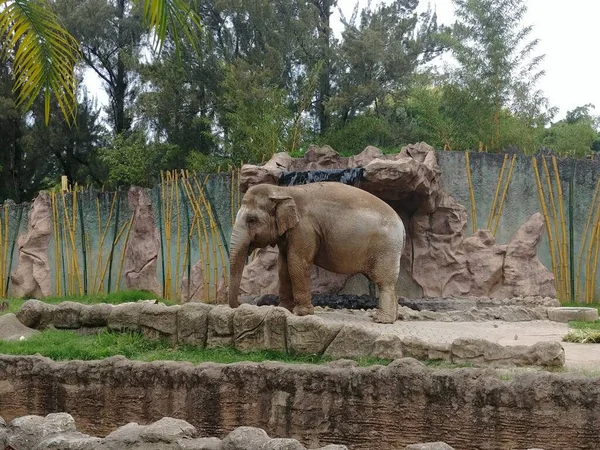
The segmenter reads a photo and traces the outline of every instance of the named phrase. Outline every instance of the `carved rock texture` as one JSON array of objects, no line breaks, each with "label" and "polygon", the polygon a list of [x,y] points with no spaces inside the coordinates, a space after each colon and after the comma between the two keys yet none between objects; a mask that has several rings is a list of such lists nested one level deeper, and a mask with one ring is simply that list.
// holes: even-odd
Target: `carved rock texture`
[{"label": "carved rock texture", "polygon": [[34,201],[30,211],[27,231],[24,235],[20,235],[17,242],[18,252],[18,259],[17,268],[11,274],[11,282],[8,295],[16,297],[35,297],[39,298],[51,295],[52,291],[51,273],[48,250],[53,228],[50,195],[43,190]]},{"label": "carved rock texture", "polygon": [[[582,375],[541,372],[516,373],[507,381],[488,369],[465,368],[452,370],[429,368],[411,358],[398,359],[386,366],[359,367],[343,362],[321,365],[289,364],[273,362],[232,364],[130,361],[120,356],[100,361],[55,362],[42,357],[0,355],[1,383],[0,414],[9,422],[26,414],[45,415],[59,408],[75,418],[79,432],[124,441],[129,434],[130,441],[145,440],[146,449],[169,449],[171,444],[209,435],[228,443],[215,449],[255,449],[243,444],[256,441],[264,446],[267,436],[256,429],[241,437],[240,425],[261,428],[270,437],[297,439],[304,447],[315,449],[329,444],[346,445],[354,450],[401,449],[416,443],[444,442],[459,450],[527,449],[532,447],[552,450],[597,448],[600,431],[600,385],[596,379]],[[457,352],[479,354],[466,343]],[[64,421],[63,431],[72,432],[72,422]],[[129,422],[127,429],[115,434],[115,428]],[[165,416],[179,421],[165,421],[155,426]],[[8,428],[0,425],[0,440]],[[47,431],[55,432],[60,427],[54,426]],[[190,434],[193,426],[198,434]]]},{"label": "carved rock texture", "polygon": [[187,270],[184,270],[180,287],[180,297],[182,302],[201,302],[205,301],[204,290],[204,281],[203,264],[202,260],[198,260],[192,267],[190,271],[189,284],[188,283],[188,277]]},{"label": "carved rock texture", "polygon": [[[537,212],[519,229],[508,245],[496,245],[494,235],[488,230],[479,230],[472,236],[466,237],[467,213],[466,208],[444,191],[441,182],[441,175],[434,148],[424,143],[406,145],[397,155],[385,155],[375,147],[369,146],[361,153],[349,158],[341,157],[330,147],[311,146],[303,158],[292,158],[284,153],[275,154],[271,160],[262,166],[244,165],[239,183],[243,192],[251,186],[262,183],[277,184],[282,171],[302,171],[331,169],[364,168],[363,177],[358,186],[383,199],[396,209],[404,220],[408,236],[402,261],[413,279],[422,289],[424,297],[442,297],[463,296],[501,298],[537,295],[556,297],[554,275],[536,258],[537,248],[544,231],[543,216]],[[242,284],[242,295],[277,294],[277,278],[276,249],[258,253],[258,258],[245,269]],[[325,273],[323,282],[313,276],[313,293],[338,293],[349,277],[336,279],[334,274]]]},{"label": "carved rock texture", "polygon": [[158,297],[162,295],[162,289],[157,277],[157,261],[160,248],[159,232],[155,225],[153,208],[149,194],[149,190],[137,187],[131,187],[128,193],[128,200],[131,208],[134,212],[133,223],[129,240],[125,252],[124,274],[126,289],[139,290],[144,290],[155,293]]}]

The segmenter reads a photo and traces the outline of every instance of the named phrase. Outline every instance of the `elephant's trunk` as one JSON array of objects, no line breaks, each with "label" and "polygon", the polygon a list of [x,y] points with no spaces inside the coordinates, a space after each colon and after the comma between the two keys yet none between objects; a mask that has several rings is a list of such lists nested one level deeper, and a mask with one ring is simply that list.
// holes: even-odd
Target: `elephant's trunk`
[{"label": "elephant's trunk", "polygon": [[247,232],[236,224],[232,233],[230,249],[230,281],[228,291],[228,300],[229,304],[233,309],[239,306],[238,296],[245,260],[246,259],[250,243],[250,237]]}]

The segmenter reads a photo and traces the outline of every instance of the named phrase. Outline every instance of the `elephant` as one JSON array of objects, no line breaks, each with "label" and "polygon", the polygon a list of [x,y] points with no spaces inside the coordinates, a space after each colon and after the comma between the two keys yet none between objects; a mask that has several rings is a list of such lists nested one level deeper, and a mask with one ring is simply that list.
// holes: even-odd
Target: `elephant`
[{"label": "elephant", "polygon": [[395,286],[399,276],[401,256],[406,242],[405,229],[402,220],[392,207],[374,195],[359,188],[337,182],[316,182],[311,184],[292,186],[279,186],[267,184],[254,185],[246,191],[235,219],[230,242],[230,281],[228,291],[228,302],[233,309],[239,306],[239,289],[246,257],[255,249],[270,246],[279,248],[278,266],[279,284],[279,305],[299,316],[314,314],[311,292],[311,272],[313,264],[332,272],[343,274],[363,274],[379,287],[378,309],[373,316],[374,321],[380,323],[393,323],[397,318],[398,303],[395,293]]}]

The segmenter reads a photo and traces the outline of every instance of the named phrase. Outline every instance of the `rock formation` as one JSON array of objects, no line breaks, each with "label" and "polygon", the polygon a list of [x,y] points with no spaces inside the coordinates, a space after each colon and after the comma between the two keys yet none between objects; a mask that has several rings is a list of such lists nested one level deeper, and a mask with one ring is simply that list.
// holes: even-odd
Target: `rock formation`
[{"label": "rock formation", "polygon": [[[472,236],[466,237],[467,210],[443,189],[435,149],[424,143],[405,146],[397,155],[384,155],[379,149],[370,146],[358,155],[347,158],[339,155],[330,147],[311,146],[303,158],[292,158],[286,153],[275,154],[270,161],[262,166],[244,165],[241,170],[240,187],[243,193],[252,185],[264,183],[279,184],[280,177],[287,172],[332,169],[350,169],[363,168],[363,174],[358,186],[383,199],[397,211],[404,221],[408,236],[402,265],[422,290],[425,297],[471,296],[501,298],[536,295],[555,297],[554,275],[537,259],[537,248],[543,233],[543,216],[537,212],[518,231],[508,245],[496,245],[494,235],[488,230],[479,230]],[[277,250],[265,250],[244,271],[242,293],[247,296],[277,293]],[[313,293],[338,293],[348,278],[336,278],[335,274],[326,273],[326,278],[313,276]]]},{"label": "rock formation", "polygon": [[147,190],[139,187],[131,187],[128,193],[129,204],[134,213],[133,223],[129,240],[125,252],[124,274],[126,288],[134,290],[144,290],[152,292],[158,296],[162,296],[162,289],[157,277],[157,261],[160,247],[159,232],[155,225],[152,203]]},{"label": "rock formation", "polygon": [[49,257],[48,250],[53,228],[50,195],[43,190],[34,201],[29,214],[28,228],[26,233],[18,237],[18,261],[17,268],[11,274],[11,284],[9,288],[9,295],[16,297],[34,297],[38,298],[51,295],[52,291],[51,272],[49,264]]},{"label": "rock formation", "polygon": [[191,268],[190,272],[189,285],[188,282],[188,277],[187,270],[184,271],[180,287],[180,298],[182,302],[200,302],[205,301],[204,294],[204,281],[203,264],[202,260],[198,260]]}]

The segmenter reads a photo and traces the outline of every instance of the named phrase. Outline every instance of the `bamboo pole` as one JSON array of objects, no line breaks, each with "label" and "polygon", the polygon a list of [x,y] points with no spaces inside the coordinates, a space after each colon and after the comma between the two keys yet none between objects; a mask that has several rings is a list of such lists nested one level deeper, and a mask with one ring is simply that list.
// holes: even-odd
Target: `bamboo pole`
[{"label": "bamboo pole", "polygon": [[495,217],[496,211],[496,207],[501,185],[504,180],[503,179],[505,168],[508,158],[508,154],[505,154],[503,162],[498,178],[495,191],[492,205],[490,211],[490,216],[489,214],[487,229],[491,230],[492,224]]},{"label": "bamboo pole", "polygon": [[[109,253],[108,262],[108,274],[107,291],[109,294],[111,290],[112,278],[112,267],[115,247],[117,243],[116,239],[116,235],[119,225],[120,214],[121,194],[121,190],[117,189],[115,196],[116,200],[115,221],[113,233],[113,239],[111,245],[111,249]],[[101,279],[100,286],[102,290],[104,287],[104,274]]]},{"label": "bamboo pole", "polygon": [[596,247],[595,251],[593,271],[591,273],[592,276],[591,283],[589,299],[585,303],[593,303],[595,299],[596,295],[596,283],[597,277],[598,263],[600,251],[600,223],[598,223],[596,227]]},{"label": "bamboo pole", "polygon": [[[600,179],[598,179],[594,193],[592,199],[589,210],[588,218],[586,224],[579,251],[577,262],[576,271],[578,280],[581,274],[583,256],[584,250],[588,239],[588,235],[589,229],[592,219],[594,212],[597,208],[597,200],[600,187]],[[579,299],[581,292],[581,284],[582,283],[578,282],[576,288],[576,299]],[[583,282],[585,283],[585,277]]]},{"label": "bamboo pole", "polygon": [[[93,291],[96,293],[102,292],[103,288],[99,282],[102,268],[104,264],[103,263],[103,252],[104,242],[108,232],[110,226],[116,203],[117,199],[117,192],[115,192],[111,205],[108,218],[105,226],[101,236],[100,235],[99,248],[98,258],[94,278],[94,286]],[[99,206],[98,202],[98,211],[99,231],[101,228],[101,218]]]},{"label": "bamboo pole", "polygon": [[543,167],[546,178],[546,182],[548,186],[550,203],[553,223],[554,241],[558,249],[559,262],[559,270],[560,270],[558,278],[560,284],[559,289],[562,298],[566,294],[564,287],[565,280],[563,280],[562,263],[561,240],[560,229],[558,219],[558,211],[557,204],[555,200],[553,185],[547,163],[546,158],[542,156]]},{"label": "bamboo pole", "polygon": [[126,249],[129,241],[130,233],[133,223],[134,219],[134,215],[133,213],[131,219],[128,221],[129,223],[125,240],[121,254],[119,264],[117,276],[116,281],[116,292],[119,292],[120,288],[122,271]]},{"label": "bamboo pole", "polygon": [[590,291],[591,289],[591,277],[597,275],[591,272],[592,264],[592,256],[596,245],[598,241],[597,236],[597,230],[600,225],[600,204],[596,208],[593,222],[593,226],[591,235],[591,239],[587,249],[586,259],[585,276],[585,300],[587,304],[591,297]]},{"label": "bamboo pole", "polygon": [[6,280],[11,276],[8,272],[8,261],[9,233],[10,211],[7,203],[4,203],[3,210],[4,208],[4,224],[5,228],[4,241],[3,251],[2,255],[4,271],[4,276],[2,285],[0,289],[2,292],[2,297],[6,296],[7,292],[5,288],[6,284]]},{"label": "bamboo pole", "polygon": [[512,158],[507,177],[503,192],[498,209],[493,227],[492,233],[495,237],[497,230],[502,214],[503,208],[507,195],[516,161],[516,153]]},{"label": "bamboo pole", "polygon": [[51,201],[52,216],[53,228],[54,250],[55,279],[55,292],[58,297],[62,296],[61,292],[60,277],[59,257],[58,242],[58,229],[56,219],[55,209],[56,203],[56,196],[54,191],[51,191],[50,195]]},{"label": "bamboo pole", "polygon": [[[124,231],[128,224],[128,221],[126,221],[115,236],[113,247],[113,248],[116,246],[124,232]],[[108,271],[111,260],[109,259],[108,258],[104,266],[101,277],[101,285],[103,285],[104,281],[105,278]]]},{"label": "bamboo pole", "polygon": [[533,166],[537,184],[539,198],[544,218],[544,222],[546,229],[548,237],[551,256],[552,268],[555,275],[555,283],[558,285],[556,276],[558,272],[557,263],[554,244],[553,241],[552,234],[550,230],[550,223],[544,194],[536,158],[532,156],[532,164]]},{"label": "bamboo pole", "polygon": [[567,262],[568,258],[567,247],[567,241],[566,222],[564,208],[562,186],[555,156],[552,156],[554,171],[557,184],[558,204],[561,222],[562,250],[561,264],[563,275],[563,283],[565,283],[565,288],[566,298],[569,299],[570,297],[569,270]]},{"label": "bamboo pole", "polygon": [[12,242],[11,249],[8,261],[8,269],[7,271],[8,275],[6,279],[5,288],[5,295],[8,295],[9,284],[10,280],[10,275],[12,271],[12,265],[14,257],[14,251],[15,247],[18,237],[19,230],[21,223],[23,210],[23,206],[20,204],[17,219],[17,224],[16,224]]},{"label": "bamboo pole", "polygon": [[176,196],[177,216],[177,231],[176,254],[176,265],[175,288],[175,299],[178,300],[179,298],[179,291],[180,285],[179,281],[180,277],[181,239],[181,203],[179,192],[179,179],[178,172],[176,171],[174,172],[175,182],[175,190],[174,195]]},{"label": "bamboo pole", "polygon": [[470,152],[466,151],[465,154],[466,167],[468,186],[470,195],[471,205],[472,221],[472,225],[473,233],[475,233],[477,229],[477,224],[476,209],[474,191],[472,180],[470,165]]},{"label": "bamboo pole", "polygon": [[[3,253],[4,241],[4,223],[6,219],[5,217],[0,217],[0,255],[4,254]],[[4,280],[5,278],[5,262],[2,257],[1,259],[0,257],[0,279]],[[3,288],[0,288],[0,295],[1,297],[5,297],[3,290]],[[4,285],[4,283],[1,284]]]}]

